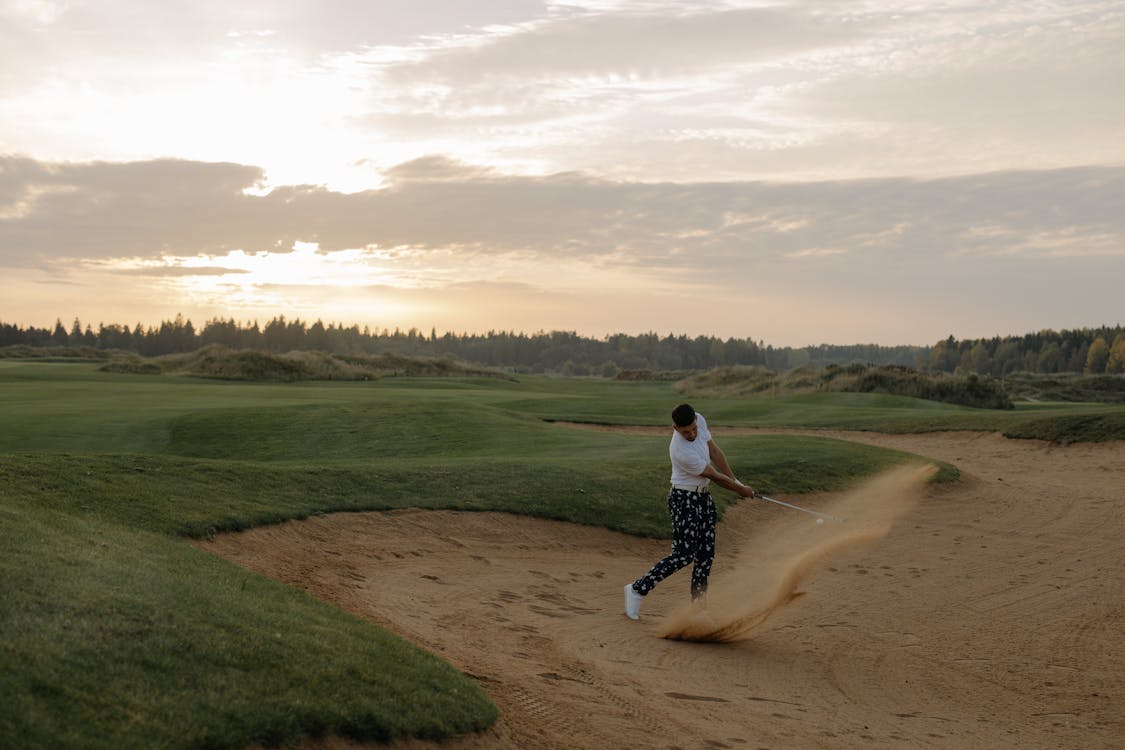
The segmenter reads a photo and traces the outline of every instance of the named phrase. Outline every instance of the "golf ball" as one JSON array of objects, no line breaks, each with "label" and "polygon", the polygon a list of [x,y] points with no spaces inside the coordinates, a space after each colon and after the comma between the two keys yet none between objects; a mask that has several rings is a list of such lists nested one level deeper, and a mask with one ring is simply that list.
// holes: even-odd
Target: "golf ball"
[{"label": "golf ball", "polygon": [[817,525],[823,525],[824,523],[824,519],[822,518],[817,518],[816,521]]}]

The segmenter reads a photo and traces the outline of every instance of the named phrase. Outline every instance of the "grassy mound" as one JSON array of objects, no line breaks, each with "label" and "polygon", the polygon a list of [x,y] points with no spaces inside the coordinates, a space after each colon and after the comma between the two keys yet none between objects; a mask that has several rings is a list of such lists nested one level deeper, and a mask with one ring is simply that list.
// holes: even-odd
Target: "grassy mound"
[{"label": "grassy mound", "polygon": [[823,369],[806,367],[780,373],[761,367],[728,367],[715,369],[686,378],[679,383],[679,390],[686,395],[697,397],[723,397],[783,396],[820,391],[889,394],[977,408],[1013,409],[1013,404],[999,381],[974,375],[964,377],[925,373],[907,367],[895,365],[876,367],[864,365],[852,365],[845,367],[831,365]]},{"label": "grassy mound", "polygon": [[88,346],[75,347],[61,346],[42,347],[19,344],[0,347],[0,359],[30,359],[47,362],[56,361],[107,360],[111,355],[113,350],[106,350]]},{"label": "grassy mound", "polygon": [[[25,748],[81,748],[115,750],[134,748],[242,748],[253,744],[275,746],[305,736],[341,735],[360,741],[389,741],[403,736],[438,738],[482,729],[494,721],[498,711],[475,683],[444,662],[373,625],[347,615],[307,595],[244,570],[168,537],[119,523],[65,499],[38,494],[39,502],[28,502],[25,485],[10,473],[12,458],[0,457],[5,490],[0,490],[0,545],[4,550],[0,591],[0,679],[6,699],[0,703],[0,745]],[[115,461],[104,458],[84,463],[85,475],[111,487]],[[72,461],[54,456],[38,468],[48,472],[74,470]],[[99,505],[99,492],[88,489],[76,502]]]},{"label": "grassy mound", "polygon": [[674,382],[682,379],[690,375],[692,371],[682,370],[663,370],[641,369],[622,369],[615,374],[614,379],[618,381],[641,381],[664,382]]},{"label": "grassy mound", "polygon": [[1065,415],[1027,421],[1005,430],[1003,434],[1010,438],[1040,439],[1063,444],[1079,442],[1102,442],[1125,439],[1125,412],[1083,415]]},{"label": "grassy mound", "polygon": [[497,371],[478,368],[447,359],[409,357],[393,354],[369,355],[338,355],[317,351],[298,351],[276,354],[254,350],[235,350],[219,345],[210,345],[190,353],[147,358],[131,353],[117,353],[101,369],[107,372],[153,375],[162,374],[245,381],[275,381],[286,382],[328,380],[351,381],[371,380],[391,376],[473,376],[506,377]]},{"label": "grassy mound", "polygon": [[1073,373],[1046,375],[1027,373],[1016,373],[1005,378],[1006,387],[1012,397],[1029,401],[1048,401],[1125,404],[1125,375],[1084,375]]}]

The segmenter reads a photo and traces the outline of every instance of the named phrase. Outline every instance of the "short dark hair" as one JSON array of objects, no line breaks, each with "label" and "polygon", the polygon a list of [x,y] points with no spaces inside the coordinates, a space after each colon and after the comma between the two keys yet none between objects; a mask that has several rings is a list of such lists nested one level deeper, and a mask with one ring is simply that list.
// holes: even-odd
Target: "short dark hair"
[{"label": "short dark hair", "polygon": [[690,404],[684,403],[676,407],[672,412],[672,416],[674,424],[679,427],[685,427],[689,426],[695,421],[696,413],[694,409]]}]

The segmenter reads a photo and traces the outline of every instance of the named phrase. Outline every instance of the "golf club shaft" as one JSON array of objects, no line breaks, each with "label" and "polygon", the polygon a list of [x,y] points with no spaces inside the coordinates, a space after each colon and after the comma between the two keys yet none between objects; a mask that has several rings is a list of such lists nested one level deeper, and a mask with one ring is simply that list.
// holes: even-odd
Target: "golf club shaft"
[{"label": "golf club shaft", "polygon": [[807,513],[816,516],[842,522],[844,519],[830,515],[818,512],[782,501],[774,499],[758,493],[754,493],[754,497],[761,499],[786,507]]}]

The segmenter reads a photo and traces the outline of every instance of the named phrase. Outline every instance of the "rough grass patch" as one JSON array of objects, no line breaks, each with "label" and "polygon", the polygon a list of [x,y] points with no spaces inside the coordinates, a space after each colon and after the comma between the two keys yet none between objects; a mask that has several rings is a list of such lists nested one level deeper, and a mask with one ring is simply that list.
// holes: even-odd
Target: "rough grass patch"
[{"label": "rough grass patch", "polygon": [[363,355],[333,354],[317,351],[294,351],[278,354],[256,350],[234,350],[221,345],[210,345],[189,353],[147,358],[128,352],[116,352],[101,369],[107,372],[134,374],[163,374],[240,381],[267,381],[286,382],[309,381],[362,381],[394,376],[423,376],[427,377],[462,376],[509,377],[498,371],[481,368],[444,358],[410,357],[394,354]]},{"label": "rough grass patch", "polygon": [[1102,442],[1125,439],[1125,412],[1084,415],[1066,415],[1028,421],[1012,427],[1004,431],[1005,438],[1037,439],[1064,444],[1079,442]]},{"label": "rough grass patch", "polygon": [[975,375],[950,376],[939,373],[924,373],[905,366],[892,365],[879,367],[857,364],[844,367],[833,365],[823,368],[803,367],[784,372],[775,372],[766,368],[741,366],[719,368],[685,378],[677,384],[678,391],[686,395],[696,397],[730,398],[763,396],[780,397],[820,391],[839,392],[874,393],[910,397],[977,408],[1012,409],[1013,405],[1001,381]]}]

